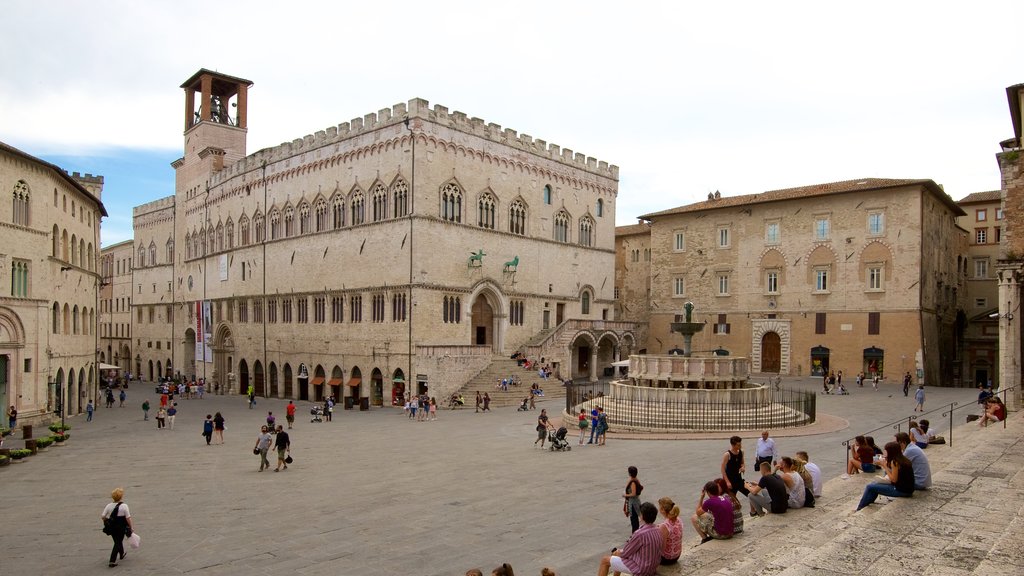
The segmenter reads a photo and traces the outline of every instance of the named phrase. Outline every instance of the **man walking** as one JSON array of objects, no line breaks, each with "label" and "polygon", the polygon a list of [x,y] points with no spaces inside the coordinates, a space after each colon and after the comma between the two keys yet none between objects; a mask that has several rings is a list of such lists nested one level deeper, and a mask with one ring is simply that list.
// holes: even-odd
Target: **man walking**
[{"label": "man walking", "polygon": [[288,424],[288,429],[292,429],[295,418],[296,407],[291,399],[286,407],[286,420]]},{"label": "man walking", "polygon": [[91,422],[93,418],[94,408],[93,404],[92,399],[89,399],[86,408],[87,418],[87,422]]},{"label": "man walking", "polygon": [[121,389],[119,396],[119,400],[120,402],[119,407],[124,407],[124,403],[126,399],[126,394],[125,390]]},{"label": "man walking", "polygon": [[903,392],[905,397],[908,397],[911,383],[912,379],[911,375],[909,371],[907,371],[903,379]]},{"label": "man walking", "polygon": [[778,456],[774,439],[769,437],[769,430],[762,431],[761,438],[757,441],[755,469],[759,469],[761,462],[767,462],[773,465]]},{"label": "man walking", "polygon": [[148,413],[150,409],[150,404],[148,400],[148,399],[143,402],[142,407],[142,408],[144,412],[144,421],[148,421]]},{"label": "man walking", "polygon": [[591,429],[590,438],[587,444],[593,444],[598,431],[599,417],[599,413],[598,409],[595,405],[591,411]]},{"label": "man walking", "polygon": [[290,439],[288,433],[284,431],[282,425],[277,425],[276,434],[275,447],[277,451],[278,461],[277,466],[274,471],[276,472],[282,469],[287,469],[288,467],[286,462],[287,454],[290,450]]}]

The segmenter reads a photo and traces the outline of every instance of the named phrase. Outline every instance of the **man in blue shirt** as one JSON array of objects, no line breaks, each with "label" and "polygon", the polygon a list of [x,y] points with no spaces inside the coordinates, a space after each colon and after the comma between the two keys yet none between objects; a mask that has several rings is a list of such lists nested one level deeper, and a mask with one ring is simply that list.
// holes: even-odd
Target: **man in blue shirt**
[{"label": "man in blue shirt", "polygon": [[904,432],[899,432],[895,438],[904,454],[910,461],[912,466],[915,482],[914,490],[926,490],[931,487],[932,481],[930,467],[928,460],[923,450],[910,440],[909,434]]}]

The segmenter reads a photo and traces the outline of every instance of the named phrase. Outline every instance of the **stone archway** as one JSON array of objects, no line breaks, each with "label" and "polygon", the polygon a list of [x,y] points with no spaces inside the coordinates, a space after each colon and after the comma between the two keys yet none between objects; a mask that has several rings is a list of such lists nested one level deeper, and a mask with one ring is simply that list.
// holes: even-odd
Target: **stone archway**
[{"label": "stone archway", "polygon": [[196,333],[194,329],[190,327],[184,331],[183,350],[183,358],[180,364],[179,369],[182,376],[189,379],[195,376],[196,370]]},{"label": "stone archway", "polygon": [[503,352],[507,315],[507,302],[499,286],[488,281],[484,281],[477,285],[466,300],[470,303],[470,325],[471,329],[470,340],[471,345],[489,346],[494,353],[499,354]]},{"label": "stone archway", "polygon": [[[212,387],[208,383],[207,388],[219,392],[233,393],[236,391],[227,388],[232,384],[227,376],[233,372],[232,357],[235,348],[231,330],[227,325],[221,324],[215,331],[212,345],[214,369],[212,377]],[[190,347],[187,341],[184,349],[192,351],[192,359],[194,364],[194,346]],[[186,353],[186,362],[189,357]]]},{"label": "stone archway", "polygon": [[[22,363],[21,358],[25,343],[25,331],[19,316],[12,310],[5,308],[0,308],[0,405],[5,411],[9,406],[17,404],[16,400],[21,393],[19,371],[15,368]],[[17,409],[24,410],[24,407],[19,405]]]},{"label": "stone archway", "polygon": [[585,378],[592,381],[597,379],[594,375],[596,367],[594,365],[596,353],[597,345],[594,335],[589,332],[584,331],[578,333],[574,336],[570,345],[570,361],[565,371],[571,379],[581,378]]},{"label": "stone archway", "polygon": [[761,343],[761,372],[770,373],[779,373],[781,368],[781,339],[776,332],[766,332],[762,338]]},{"label": "stone archway", "polygon": [[[784,319],[751,319],[752,329],[752,339],[750,347],[751,355],[751,367],[753,372],[777,372],[766,368],[774,366],[774,360],[770,358],[765,359],[763,344],[765,336],[770,333],[774,333],[778,338],[778,363],[777,374],[791,375],[791,321]],[[771,342],[773,337],[769,336],[769,345],[774,346]],[[766,366],[766,359],[772,366]]]}]

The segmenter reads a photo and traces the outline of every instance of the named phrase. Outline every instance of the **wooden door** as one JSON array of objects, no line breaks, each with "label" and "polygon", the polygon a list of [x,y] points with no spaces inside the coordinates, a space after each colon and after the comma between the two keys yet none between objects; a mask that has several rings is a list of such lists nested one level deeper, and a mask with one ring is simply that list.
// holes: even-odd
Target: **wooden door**
[{"label": "wooden door", "polygon": [[768,373],[779,373],[781,369],[781,340],[779,335],[774,332],[768,332],[762,337],[761,348],[761,371]]}]

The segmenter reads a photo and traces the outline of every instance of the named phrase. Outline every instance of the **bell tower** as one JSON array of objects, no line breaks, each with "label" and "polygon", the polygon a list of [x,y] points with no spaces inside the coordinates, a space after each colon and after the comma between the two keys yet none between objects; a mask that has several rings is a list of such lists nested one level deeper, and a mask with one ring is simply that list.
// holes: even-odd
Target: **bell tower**
[{"label": "bell tower", "polygon": [[244,157],[246,153],[247,111],[247,90],[253,83],[248,80],[204,69],[200,69],[180,86],[185,91],[184,156],[174,166],[180,170],[185,167],[185,180],[191,180],[191,176],[216,172]]}]

